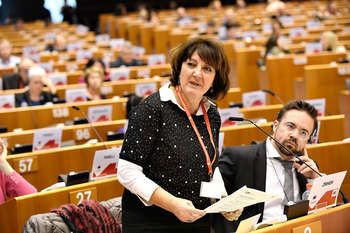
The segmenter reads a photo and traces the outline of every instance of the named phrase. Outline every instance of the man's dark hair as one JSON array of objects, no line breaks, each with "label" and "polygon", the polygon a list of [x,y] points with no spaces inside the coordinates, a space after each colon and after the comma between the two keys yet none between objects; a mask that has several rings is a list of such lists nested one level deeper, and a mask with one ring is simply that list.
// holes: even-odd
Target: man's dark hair
[{"label": "man's dark hair", "polygon": [[294,110],[302,111],[306,112],[314,121],[314,125],[313,130],[311,134],[312,135],[317,128],[318,123],[317,120],[317,110],[310,104],[304,101],[298,100],[294,100],[285,105],[279,112],[277,118],[278,121],[282,121],[281,120],[287,111]]}]

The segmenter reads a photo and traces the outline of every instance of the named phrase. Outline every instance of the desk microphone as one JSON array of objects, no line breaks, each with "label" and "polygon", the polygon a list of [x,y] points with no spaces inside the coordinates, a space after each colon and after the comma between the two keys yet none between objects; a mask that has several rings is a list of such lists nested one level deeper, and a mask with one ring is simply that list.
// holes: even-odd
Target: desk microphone
[{"label": "desk microphone", "polygon": [[87,121],[97,137],[99,138],[100,142],[102,142],[106,150],[107,148],[108,150],[108,148],[105,143],[104,141],[96,129],[93,125],[91,121],[89,120],[84,111],[83,111],[77,106],[73,105],[72,108],[80,112]]},{"label": "desk microphone", "polygon": [[262,91],[269,94],[277,99],[279,103],[284,105],[285,104],[283,100],[277,95],[276,94],[276,93],[270,90],[266,89],[262,89],[261,91]]},{"label": "desk microphone", "polygon": [[[252,120],[240,117],[230,117],[229,120],[232,121],[247,121],[254,125],[257,128],[266,135],[280,146],[282,147],[292,155],[298,160],[297,163],[301,165],[304,164],[313,171],[319,176],[322,177],[322,174],[321,174],[306,163],[301,159],[299,158],[302,154],[302,152],[293,153],[295,152],[293,152],[287,147],[282,144],[268,133],[262,128],[252,121]],[[348,200],[343,193],[339,190],[340,193],[343,199],[344,203],[348,203]]]}]

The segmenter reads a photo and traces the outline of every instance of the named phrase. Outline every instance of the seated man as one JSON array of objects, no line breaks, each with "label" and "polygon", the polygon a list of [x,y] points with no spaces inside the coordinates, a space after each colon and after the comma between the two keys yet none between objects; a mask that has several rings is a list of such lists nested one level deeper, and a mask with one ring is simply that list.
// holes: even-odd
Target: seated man
[{"label": "seated man", "polygon": [[3,85],[3,90],[12,89],[20,89],[25,87],[29,84],[28,73],[29,69],[35,65],[33,61],[27,58],[24,58],[19,65],[18,70],[18,72],[14,74],[5,75],[2,79]]},{"label": "seated man", "polygon": [[20,63],[21,59],[19,57],[13,56],[11,55],[12,49],[10,42],[4,39],[2,40],[0,40],[0,68],[12,67],[16,67],[16,65]]},{"label": "seated man", "polygon": [[[216,233],[223,232],[234,232],[238,226],[240,221],[260,213],[261,215],[259,221],[265,221],[283,215],[284,207],[289,201],[296,201],[301,200],[302,195],[306,188],[307,179],[316,179],[318,175],[304,164],[302,165],[296,163],[297,159],[288,151],[269,138],[263,142],[258,144],[247,146],[239,146],[226,148],[219,159],[219,166],[228,194],[232,193],[245,185],[250,188],[252,188],[276,195],[280,195],[281,199],[269,201],[251,206],[245,208],[240,218],[235,222],[229,222],[219,216],[215,223]],[[300,152],[305,155],[298,157],[318,172],[316,164],[307,155],[305,147],[317,126],[317,110],[311,105],[302,101],[292,101],[282,108],[273,124],[273,137],[279,142],[290,150],[295,153]],[[285,163],[291,164],[289,169]]]},{"label": "seated man", "polygon": [[242,35],[242,32],[240,28],[241,25],[237,22],[232,22],[224,25],[226,29],[226,36],[224,37],[218,38],[221,40],[239,40],[243,39]]},{"label": "seated man", "polygon": [[143,65],[142,61],[140,59],[136,59],[133,51],[133,47],[130,42],[126,42],[122,47],[120,51],[118,59],[114,61],[110,64],[110,67],[132,66],[139,66]]},{"label": "seated man", "polygon": [[67,50],[67,42],[66,38],[62,35],[61,34],[57,34],[54,40],[54,43],[50,45],[47,46],[46,49],[47,50],[51,52],[55,52],[53,51],[60,52],[66,52]]}]

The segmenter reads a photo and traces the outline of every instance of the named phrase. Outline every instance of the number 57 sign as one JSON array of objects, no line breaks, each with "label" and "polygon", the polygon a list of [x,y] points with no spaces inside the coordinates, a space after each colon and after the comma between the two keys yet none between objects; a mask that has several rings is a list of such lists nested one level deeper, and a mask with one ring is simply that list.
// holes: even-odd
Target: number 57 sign
[{"label": "number 57 sign", "polygon": [[18,172],[22,174],[32,172],[34,172],[38,170],[38,165],[37,156],[32,156],[28,157],[25,157],[17,159],[14,160],[14,169]]}]

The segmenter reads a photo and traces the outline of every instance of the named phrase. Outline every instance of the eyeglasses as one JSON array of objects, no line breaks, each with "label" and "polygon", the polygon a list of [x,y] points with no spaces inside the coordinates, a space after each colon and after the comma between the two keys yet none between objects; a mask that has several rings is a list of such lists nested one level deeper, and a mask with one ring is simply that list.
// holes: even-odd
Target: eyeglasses
[{"label": "eyeglasses", "polygon": [[290,122],[280,122],[280,123],[286,130],[292,132],[290,131],[298,130],[298,134],[301,138],[306,139],[308,139],[310,137],[310,133],[305,129],[298,129],[296,125],[294,123]]}]

